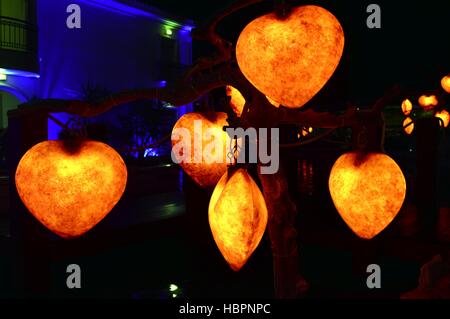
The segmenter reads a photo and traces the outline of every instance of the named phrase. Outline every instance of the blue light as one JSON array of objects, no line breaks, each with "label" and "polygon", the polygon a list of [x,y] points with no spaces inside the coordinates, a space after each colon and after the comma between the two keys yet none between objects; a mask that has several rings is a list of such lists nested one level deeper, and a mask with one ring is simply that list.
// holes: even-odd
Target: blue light
[{"label": "blue light", "polygon": [[159,155],[158,151],[156,150],[158,149],[150,148],[148,149],[146,149],[144,153],[144,158],[151,157],[158,157]]},{"label": "blue light", "polygon": [[[7,92],[11,94],[17,98],[21,103],[24,103],[29,100],[29,96],[26,95],[22,90],[17,87],[13,85],[12,85],[6,81],[0,81],[0,90],[3,91]],[[17,78],[16,76],[16,79],[14,79],[16,83],[14,84],[17,84],[17,82],[26,82],[27,78]],[[10,80],[8,77],[8,81]],[[19,81],[17,80],[20,79]]]},{"label": "blue light", "polygon": [[194,26],[185,25],[182,29],[183,31],[190,32],[194,29]]},{"label": "blue light", "polygon": [[[140,8],[133,6],[131,6],[116,0],[80,0],[94,6],[102,8],[118,13],[129,16],[135,15],[138,16],[144,16],[149,17],[159,22],[161,22],[169,26],[174,28],[178,28],[184,31],[190,31],[195,27],[191,25],[183,25],[179,23],[172,20],[165,19],[158,15],[149,11],[149,6],[144,5]],[[135,6],[140,5],[136,3]]]},{"label": "blue light", "polygon": [[[81,97],[83,87],[90,81],[113,92],[145,87],[162,88],[167,86],[168,82],[155,77],[152,72],[158,73],[160,66],[152,60],[153,38],[147,35],[153,33],[161,35],[167,29],[172,29],[174,38],[179,44],[180,51],[179,63],[187,65],[192,64],[192,39],[189,33],[193,28],[194,22],[171,20],[156,8],[135,1],[121,0],[79,0],[85,22],[82,29],[76,31],[57,27],[65,23],[66,15],[59,15],[58,12],[64,12],[65,7],[73,1],[70,0],[39,0],[37,4],[39,35],[40,80],[28,83],[31,79],[24,78],[28,72],[18,72],[23,78],[15,77],[15,81],[28,82],[24,91],[29,92],[28,97],[36,96],[40,98],[77,99]],[[141,147],[146,144],[135,139],[130,142],[130,147],[137,147],[142,151],[128,154],[134,157],[150,157],[166,155],[166,148],[147,149],[144,153]],[[48,133],[50,138],[56,138],[60,129],[53,121],[49,121]],[[136,35],[136,39],[115,36],[122,30]],[[192,111],[192,104],[177,109],[177,115]],[[15,85],[11,81],[14,77],[8,78],[8,84]],[[64,42],[68,45],[59,45]],[[39,78],[35,73],[34,78]]]},{"label": "blue light", "polygon": [[162,105],[164,108],[169,109],[177,109],[179,108],[169,103],[165,102],[163,102]]},{"label": "blue light", "polygon": [[92,6],[97,7],[111,11],[117,13],[128,16],[139,14],[140,12],[133,8],[116,2],[111,0],[98,1],[92,0],[82,0],[80,1],[85,2],[88,4]]},{"label": "blue light", "polygon": [[[48,140],[59,140],[59,136],[62,131],[62,127],[50,118],[48,120],[48,133],[47,131]],[[63,123],[67,123],[70,119],[70,115],[66,113],[52,113],[51,115],[59,121]]]},{"label": "blue light", "polygon": [[40,75],[32,72],[30,72],[19,70],[8,69],[0,68],[0,73],[6,75],[18,76],[32,78],[40,78]]}]

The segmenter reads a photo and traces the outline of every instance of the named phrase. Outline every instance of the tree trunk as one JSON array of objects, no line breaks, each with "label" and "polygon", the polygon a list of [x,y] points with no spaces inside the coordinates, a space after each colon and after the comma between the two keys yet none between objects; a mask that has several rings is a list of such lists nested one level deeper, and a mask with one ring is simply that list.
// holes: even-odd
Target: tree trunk
[{"label": "tree trunk", "polygon": [[297,245],[297,233],[295,224],[297,213],[295,204],[291,201],[284,173],[280,170],[279,172],[273,175],[259,175],[261,181],[263,186],[263,190],[269,214],[269,218],[268,229],[272,247],[273,259],[275,298],[282,299],[293,299],[305,294],[308,289],[308,285],[300,274],[299,265],[299,257]]},{"label": "tree trunk", "polygon": [[434,236],[439,215],[438,195],[438,156],[439,134],[440,127],[438,118],[433,117],[431,118],[424,118],[416,121],[417,166],[416,195],[417,208],[419,213],[420,227],[421,235],[426,238]]}]

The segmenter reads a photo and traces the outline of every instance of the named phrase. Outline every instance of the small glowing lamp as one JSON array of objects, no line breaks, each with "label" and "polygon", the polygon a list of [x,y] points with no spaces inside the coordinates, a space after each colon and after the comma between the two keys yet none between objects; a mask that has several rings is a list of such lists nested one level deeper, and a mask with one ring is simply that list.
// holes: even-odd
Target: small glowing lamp
[{"label": "small glowing lamp", "polygon": [[408,99],[407,99],[402,102],[402,110],[404,114],[405,115],[407,116],[411,114],[413,107],[413,106],[410,100]]},{"label": "small glowing lamp", "polygon": [[[226,85],[226,95],[231,98],[230,99],[230,105],[234,113],[239,117],[241,116],[246,102],[245,98],[243,96],[238,89],[237,89],[232,86],[228,85],[227,87]],[[272,104],[274,107],[279,108],[280,104],[266,96],[266,97],[270,104]]]},{"label": "small glowing lamp", "polygon": [[438,118],[441,119],[441,125],[442,125],[446,128],[447,128],[450,122],[450,115],[448,111],[444,110],[438,112],[434,115]]},{"label": "small glowing lamp", "polygon": [[226,95],[231,98],[230,99],[230,105],[235,114],[239,117],[241,116],[246,102],[245,98],[242,95],[240,91],[232,86],[228,85],[227,87],[226,85]]},{"label": "small glowing lamp", "polygon": [[450,93],[450,75],[443,77],[441,81],[442,88],[448,93]]},{"label": "small glowing lamp", "polygon": [[426,96],[428,95],[422,95],[419,99],[419,104],[424,110],[428,111],[432,109],[440,103],[435,95]]},{"label": "small glowing lamp", "polygon": [[411,135],[413,133],[415,126],[413,120],[409,117],[408,117],[404,120],[403,125],[403,127],[406,134]]}]

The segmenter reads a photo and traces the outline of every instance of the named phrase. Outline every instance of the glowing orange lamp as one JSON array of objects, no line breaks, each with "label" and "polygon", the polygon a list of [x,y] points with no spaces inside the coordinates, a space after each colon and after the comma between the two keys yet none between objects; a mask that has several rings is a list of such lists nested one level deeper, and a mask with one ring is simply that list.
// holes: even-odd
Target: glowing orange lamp
[{"label": "glowing orange lamp", "polygon": [[306,128],[308,127],[304,127],[303,129],[302,127],[302,133],[303,137],[305,137],[313,133],[313,129],[312,127]]},{"label": "glowing orange lamp", "polygon": [[444,110],[438,112],[434,115],[438,118],[442,120],[441,125],[443,125],[443,127],[447,128],[450,122],[450,115],[448,111]]},{"label": "glowing orange lamp", "polygon": [[419,99],[419,105],[427,111],[431,110],[432,109],[440,103],[435,95],[426,96],[428,95],[422,95]]},{"label": "glowing orange lamp", "polygon": [[243,169],[239,169],[230,176],[228,176],[228,172],[221,178],[212,195],[209,206],[209,223],[215,241],[220,251],[225,259],[234,271],[239,271],[247,261],[259,244],[265,231],[268,219],[268,214],[263,195],[256,184],[248,173]]},{"label": "glowing orange lamp", "polygon": [[450,75],[443,77],[441,81],[442,88],[448,93],[450,93]]},{"label": "glowing orange lamp", "polygon": [[[230,99],[230,105],[234,113],[239,117],[241,116],[246,102],[245,98],[242,95],[239,90],[230,85],[226,86],[226,95],[231,98]],[[270,103],[277,108],[279,108],[280,104],[266,96],[266,97],[269,102]]]},{"label": "glowing orange lamp", "polygon": [[244,108],[246,101],[244,97],[242,96],[241,92],[232,86],[228,85],[227,87],[226,85],[226,93],[229,98],[230,96],[230,105],[234,112],[238,117],[240,117]]},{"label": "glowing orange lamp", "polygon": [[279,108],[281,104],[278,102],[277,102],[269,97],[267,95],[266,97],[270,104],[277,108]]},{"label": "glowing orange lamp", "polygon": [[91,229],[107,215],[120,199],[125,189],[127,180],[127,169],[120,155],[108,145],[98,142],[85,140],[69,144],[62,141],[45,141],[34,146],[23,156],[18,165],[15,177],[16,188],[21,199],[30,212],[45,226],[54,233],[64,238],[74,238],[80,236]]},{"label": "glowing orange lamp", "polygon": [[405,115],[407,116],[411,114],[413,107],[413,106],[410,100],[408,99],[407,99],[402,102],[402,110],[404,114]]},{"label": "glowing orange lamp", "polygon": [[308,5],[292,9],[289,16],[284,19],[278,18],[275,13],[268,14],[255,19],[246,26],[238,38],[236,49],[237,62],[244,75],[258,90],[277,103],[292,108],[300,108],[319,92],[335,71],[340,61],[344,47],[344,32],[338,20],[328,11],[318,6]]},{"label": "glowing orange lamp", "polygon": [[408,117],[404,120],[403,125],[403,127],[406,134],[411,135],[413,133],[415,126],[413,120],[409,117]]},{"label": "glowing orange lamp", "polygon": [[370,239],[374,237],[389,225],[398,213],[402,206],[406,195],[406,182],[403,173],[395,161],[385,154],[377,153],[364,154],[352,152],[343,155],[336,161],[330,173],[329,184],[330,193],[335,206],[342,218],[355,234],[364,239]]},{"label": "glowing orange lamp", "polygon": [[208,113],[189,113],[182,116],[176,123],[172,132],[172,158],[175,162],[180,164],[182,168],[196,183],[202,187],[214,187],[227,169],[227,135],[223,128],[228,125],[227,120],[227,114],[222,112],[210,112]]}]

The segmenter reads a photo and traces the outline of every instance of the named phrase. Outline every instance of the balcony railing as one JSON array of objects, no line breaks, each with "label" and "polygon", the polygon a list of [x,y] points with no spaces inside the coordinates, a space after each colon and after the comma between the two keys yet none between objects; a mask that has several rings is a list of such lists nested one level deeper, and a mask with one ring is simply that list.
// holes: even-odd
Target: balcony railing
[{"label": "balcony railing", "polygon": [[33,52],[37,52],[37,27],[26,22],[12,18],[0,16],[0,49],[6,49],[20,51]]}]

